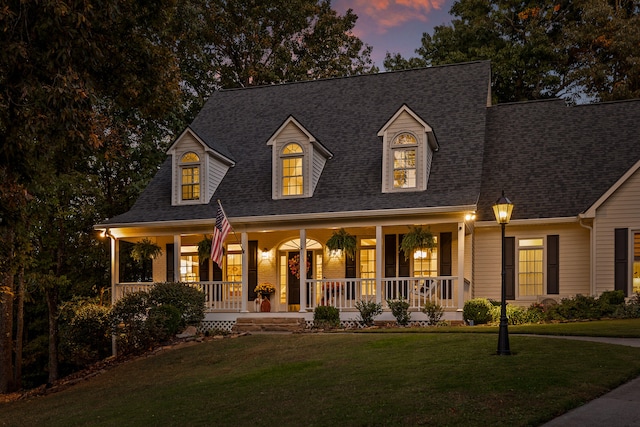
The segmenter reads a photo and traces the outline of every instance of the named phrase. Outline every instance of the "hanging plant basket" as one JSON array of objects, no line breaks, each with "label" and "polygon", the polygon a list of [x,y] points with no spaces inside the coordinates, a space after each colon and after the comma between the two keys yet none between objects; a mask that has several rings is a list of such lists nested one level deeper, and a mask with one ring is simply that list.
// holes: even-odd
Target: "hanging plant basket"
[{"label": "hanging plant basket", "polygon": [[350,259],[354,259],[356,252],[356,238],[345,230],[343,227],[339,231],[334,231],[332,236],[327,240],[326,244],[327,248],[331,251],[342,250]]},{"label": "hanging plant basket", "polygon": [[200,261],[205,261],[209,259],[211,254],[211,252],[212,238],[209,237],[205,235],[202,240],[198,243],[198,253]]},{"label": "hanging plant basket", "polygon": [[131,256],[133,260],[139,263],[149,259],[154,259],[162,254],[162,250],[160,246],[149,239],[145,238],[140,241],[134,244],[131,250]]},{"label": "hanging plant basket", "polygon": [[436,247],[436,243],[434,235],[429,228],[425,229],[420,226],[410,226],[410,231],[404,235],[403,239],[400,246],[405,255],[405,259],[409,260],[415,250],[430,250]]}]

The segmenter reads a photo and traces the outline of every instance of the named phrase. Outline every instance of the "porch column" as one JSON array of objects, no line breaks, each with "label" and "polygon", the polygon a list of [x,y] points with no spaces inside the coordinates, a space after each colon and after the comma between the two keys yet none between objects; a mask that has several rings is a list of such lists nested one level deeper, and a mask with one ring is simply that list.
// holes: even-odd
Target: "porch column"
[{"label": "porch column", "polygon": [[461,312],[463,310],[464,302],[464,284],[465,286],[464,277],[465,251],[465,238],[466,224],[463,222],[459,222],[458,225],[458,290],[458,307],[457,311]]},{"label": "porch column", "polygon": [[177,234],[179,235],[174,235],[174,257],[173,261],[174,265],[174,281],[181,281],[180,259],[181,261],[181,235]]},{"label": "porch column", "polygon": [[119,241],[115,238],[109,235],[111,257],[110,255],[111,263],[110,267],[111,269],[111,299],[112,305],[115,304],[116,294],[116,290],[115,286],[119,283]]},{"label": "porch column", "polygon": [[247,304],[248,298],[248,280],[249,270],[248,265],[249,261],[248,246],[248,232],[241,232],[242,256],[242,284],[241,299],[241,312],[248,312]]},{"label": "porch column", "polygon": [[306,246],[306,229],[300,229],[300,261],[299,265],[300,279],[300,312],[306,312],[306,280],[307,276],[306,261],[307,257]]},{"label": "porch column", "polygon": [[376,303],[382,303],[382,283],[383,261],[383,249],[382,245],[383,241],[382,225],[376,225],[376,290]]}]

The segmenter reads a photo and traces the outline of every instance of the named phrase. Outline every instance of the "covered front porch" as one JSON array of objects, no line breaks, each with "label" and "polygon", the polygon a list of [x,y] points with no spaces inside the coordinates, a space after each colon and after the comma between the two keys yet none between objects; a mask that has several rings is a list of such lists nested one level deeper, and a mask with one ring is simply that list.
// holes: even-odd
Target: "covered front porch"
[{"label": "covered front porch", "polygon": [[[316,306],[330,305],[339,309],[343,323],[355,322],[359,315],[356,304],[361,301],[382,303],[384,313],[375,320],[394,321],[386,300],[407,299],[414,323],[426,321],[426,316],[420,310],[428,300],[439,305],[445,309],[444,320],[461,321],[464,302],[473,296],[471,278],[473,226],[467,211],[453,215],[434,215],[429,218],[404,217],[399,224],[398,219],[384,218],[342,222],[326,221],[325,225],[292,222],[273,224],[232,222],[235,231],[226,238],[222,267],[198,255],[198,245],[210,232],[211,226],[172,227],[167,223],[143,229],[112,228],[109,233],[112,237],[112,297],[114,302],[129,292],[146,289],[157,282],[180,281],[201,289],[206,297],[206,323],[215,328],[227,329],[238,317],[255,316],[299,316],[311,323]],[[403,237],[415,224],[433,232],[436,243],[434,248],[405,254],[401,247]],[[128,255],[131,245],[144,238],[150,239],[163,249],[161,255],[147,262],[143,268],[132,263]],[[341,251],[330,251],[325,244],[333,232],[343,227],[357,240],[356,253],[351,256]],[[265,283],[271,284],[276,291],[268,296],[268,312],[264,311],[263,296],[254,291],[256,286]]]}]

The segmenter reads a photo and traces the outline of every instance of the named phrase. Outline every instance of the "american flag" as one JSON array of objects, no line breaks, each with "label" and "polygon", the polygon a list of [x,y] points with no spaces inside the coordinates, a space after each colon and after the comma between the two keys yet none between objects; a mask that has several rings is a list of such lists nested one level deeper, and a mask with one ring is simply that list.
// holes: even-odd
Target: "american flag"
[{"label": "american flag", "polygon": [[231,227],[219,202],[216,214],[216,220],[212,238],[211,251],[211,259],[222,268],[223,250],[223,244],[231,228]]}]

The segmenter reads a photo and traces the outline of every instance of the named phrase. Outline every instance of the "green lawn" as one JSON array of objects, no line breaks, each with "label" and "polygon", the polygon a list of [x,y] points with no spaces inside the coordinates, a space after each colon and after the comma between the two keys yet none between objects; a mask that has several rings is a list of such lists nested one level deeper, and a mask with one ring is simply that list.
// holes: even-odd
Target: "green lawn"
[{"label": "green lawn", "polygon": [[[13,426],[151,425],[260,426],[378,426],[418,425],[499,426],[538,425],[569,409],[594,398],[640,374],[640,349],[589,342],[515,335],[517,328],[510,327],[512,356],[496,356],[497,328],[459,327],[448,333],[417,333],[412,329],[394,333],[256,335],[208,342],[127,363],[59,393],[0,406],[0,425]],[[570,324],[574,334],[601,328],[603,334],[611,334],[617,328],[619,337],[640,329],[640,321],[588,322]],[[517,332],[553,333],[545,325]],[[549,327],[568,328],[563,324]]]}]

